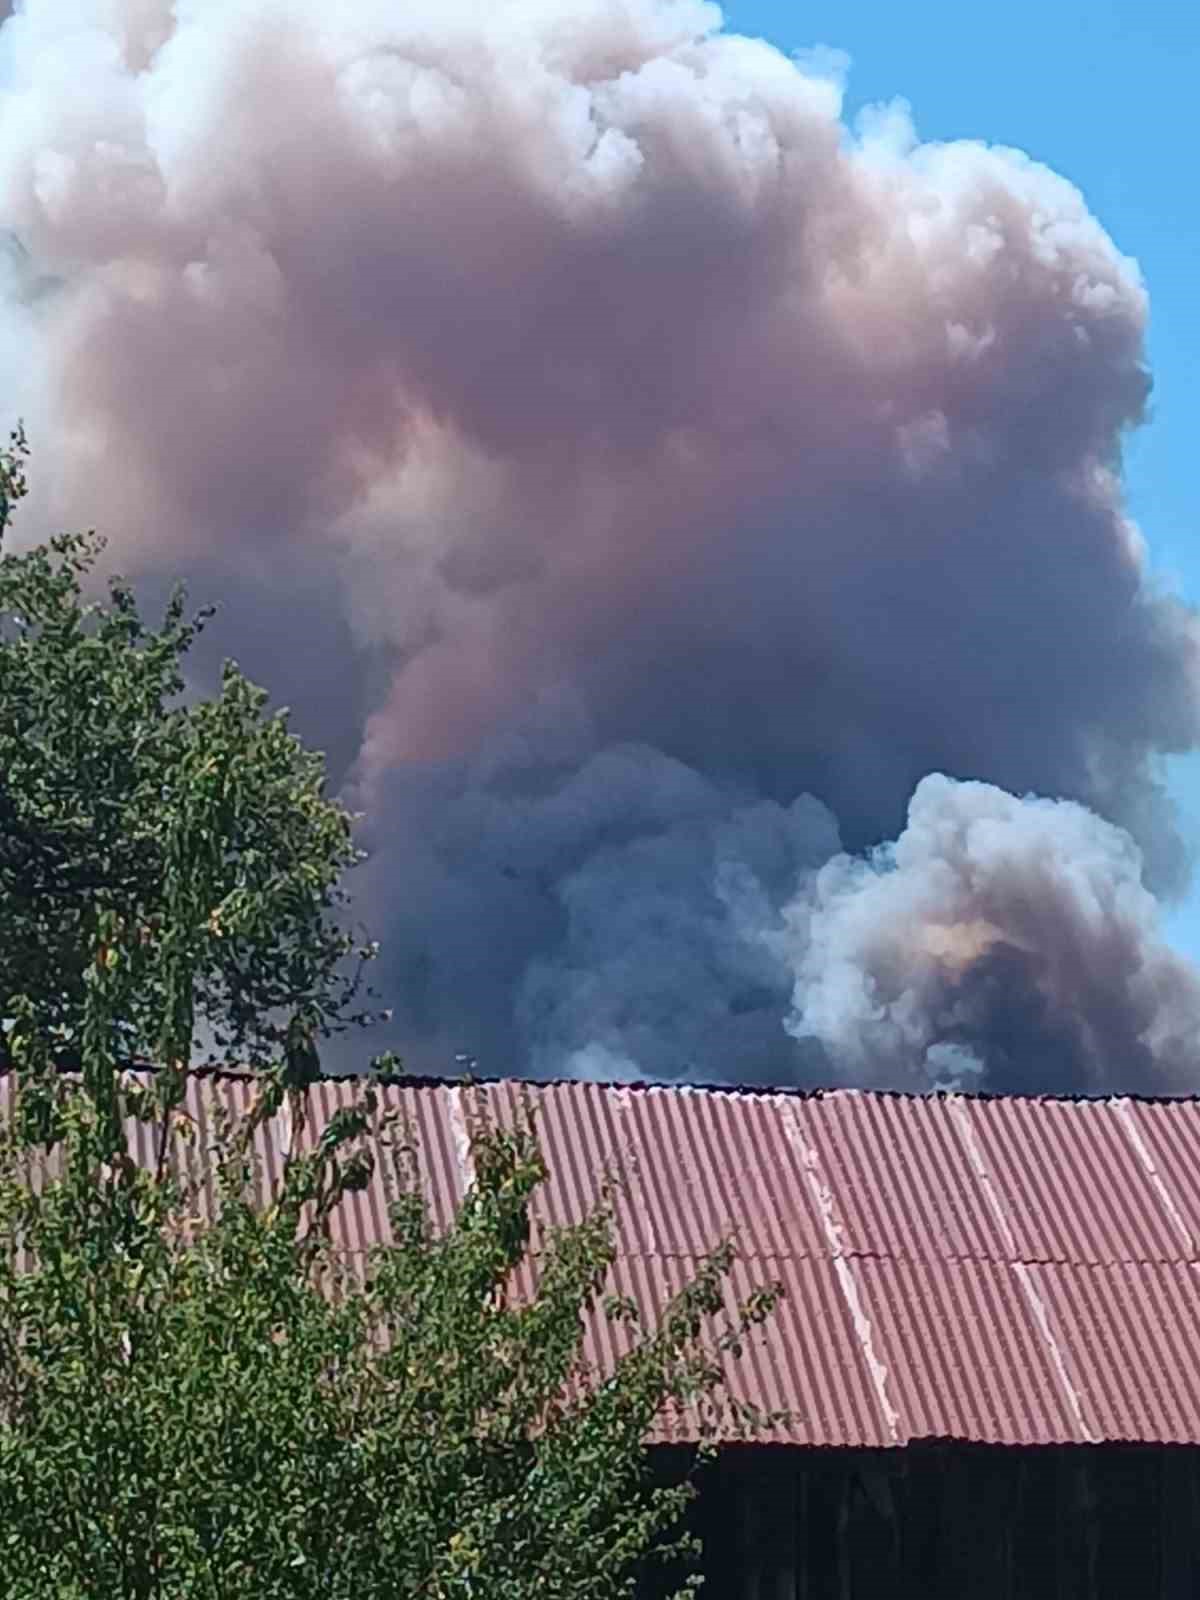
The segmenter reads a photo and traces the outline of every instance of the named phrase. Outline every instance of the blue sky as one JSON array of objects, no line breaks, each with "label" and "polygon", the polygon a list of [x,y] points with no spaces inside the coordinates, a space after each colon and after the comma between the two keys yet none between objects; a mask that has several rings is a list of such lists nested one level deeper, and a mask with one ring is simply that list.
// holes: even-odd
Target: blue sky
[{"label": "blue sky", "polygon": [[[926,139],[976,138],[1018,147],[1075,182],[1120,248],[1140,262],[1151,296],[1150,358],[1155,380],[1152,420],[1131,443],[1127,463],[1131,506],[1150,544],[1158,577],[1194,603],[1200,602],[1200,477],[1195,436],[1200,417],[1200,205],[1193,106],[1200,80],[1200,13],[1182,0],[1010,0],[1003,6],[971,4],[969,0],[805,0],[735,0],[724,7],[729,28],[763,36],[790,52],[822,43],[850,55],[847,115],[868,103],[900,97],[910,102],[919,134]],[[1188,837],[1200,855],[1200,755],[1172,762],[1171,779]],[[1168,922],[1174,942],[1200,960],[1200,885]]]}]

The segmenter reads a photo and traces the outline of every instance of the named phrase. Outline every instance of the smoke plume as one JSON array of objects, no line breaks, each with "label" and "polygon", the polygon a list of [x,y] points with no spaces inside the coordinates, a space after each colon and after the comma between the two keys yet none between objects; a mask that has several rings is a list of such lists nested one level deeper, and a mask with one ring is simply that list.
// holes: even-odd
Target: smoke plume
[{"label": "smoke plume", "polygon": [[462,1051],[495,1070],[928,1085],[954,1077],[1007,1088],[1187,1088],[1200,1031],[1200,977],[1162,946],[1156,898],[1182,888],[1188,865],[1156,767],[1200,737],[1197,618],[1155,585],[1122,499],[1121,444],[1146,407],[1145,288],[1070,184],[1013,150],[920,143],[902,105],[841,122],[841,61],[829,51],[796,60],[729,31],[701,0],[495,0],[28,0],[0,27],[0,225],[7,230],[0,344],[9,407],[26,417],[41,467],[23,537],[82,522],[106,530],[120,566],[149,585],[178,573],[229,603],[221,643],[289,702],[367,819],[360,908],[386,945],[380,982],[395,1008],[394,1043],[414,1066],[444,1068]]}]

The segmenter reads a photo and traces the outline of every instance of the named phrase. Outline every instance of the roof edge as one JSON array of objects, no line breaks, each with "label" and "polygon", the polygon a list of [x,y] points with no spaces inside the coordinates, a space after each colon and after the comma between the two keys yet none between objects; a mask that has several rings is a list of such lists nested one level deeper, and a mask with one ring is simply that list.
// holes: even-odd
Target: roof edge
[{"label": "roof edge", "polygon": [[[540,1089],[589,1086],[604,1090],[642,1094],[667,1093],[759,1099],[780,1098],[802,1101],[818,1101],[836,1096],[854,1096],[869,1100],[896,1100],[906,1102],[941,1101],[951,1099],[984,1102],[998,1101],[1031,1104],[1107,1104],[1117,1101],[1154,1105],[1200,1105],[1200,1094],[1155,1094],[1117,1089],[1087,1093],[1016,1094],[997,1091],[929,1089],[925,1091],[836,1084],[817,1085],[747,1084],[707,1081],[573,1078],[565,1076],[537,1078],[508,1073],[396,1073],[384,1075],[373,1080],[388,1086],[430,1089],[511,1085]],[[228,1064],[201,1064],[191,1068],[196,1077],[250,1081],[260,1075],[255,1069]],[[314,1082],[336,1083],[367,1079],[367,1073],[322,1071]],[[124,1070],[150,1074],[160,1069],[153,1063],[141,1060],[124,1063]],[[1,1064],[0,1079],[8,1075],[12,1068]]]}]

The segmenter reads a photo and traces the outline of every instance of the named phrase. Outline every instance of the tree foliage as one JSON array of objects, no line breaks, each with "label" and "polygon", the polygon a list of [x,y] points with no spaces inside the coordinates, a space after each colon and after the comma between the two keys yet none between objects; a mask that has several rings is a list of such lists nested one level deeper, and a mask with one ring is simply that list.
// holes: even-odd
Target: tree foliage
[{"label": "tree foliage", "polygon": [[[617,1600],[652,1563],[688,1562],[694,1550],[678,1530],[690,1483],[658,1481],[643,1442],[664,1407],[688,1406],[703,1439],[723,1414],[722,1368],[775,1303],[773,1286],[737,1306],[727,1299],[728,1243],[643,1326],[631,1304],[605,1296],[613,1249],[613,1181],[605,1177],[599,1209],[575,1226],[538,1232],[530,1205],[546,1174],[531,1121],[471,1126],[474,1181],[455,1219],[437,1228],[421,1196],[417,1149],[385,1083],[368,1076],[321,1127],[312,1122],[313,1032],[345,1018],[349,943],[338,922],[340,876],[353,859],[347,815],[322,795],[320,768],[233,669],[214,702],[183,703],[180,661],[195,634],[176,601],[159,631],[145,631],[123,586],[91,609],[80,592],[95,547],[63,540],[0,564],[0,905],[6,918],[2,995],[7,1113],[0,1150],[0,1595],[6,1600],[344,1600]],[[248,1052],[254,1093],[245,1114],[221,1113],[218,1080],[198,1074],[191,1045],[198,1022]],[[338,1212],[370,1185],[387,1198],[388,1236],[364,1257],[339,1247]],[[593,1365],[583,1330],[605,1316],[622,1325],[625,1353],[613,1366]],[[19,450],[0,473],[7,506],[21,491]],[[154,1051],[156,1071],[129,1071],[129,1058]],[[254,1157],[265,1144],[285,1157],[268,1171]],[[206,1094],[214,1096],[211,1119],[193,1116]]]},{"label": "tree foliage", "polygon": [[[262,1065],[300,1023],[314,1038],[351,1022],[362,961],[372,952],[347,929],[341,878],[355,860],[349,813],[324,794],[324,764],[288,731],[286,712],[266,715],[266,694],[227,662],[219,694],[209,699],[185,697],[184,663],[209,614],[188,615],[183,591],[175,592],[158,627],[144,623],[129,585],[112,579],[105,601],[84,601],[102,543],[91,535],[64,535],[24,553],[0,552],[0,924],[0,1005],[21,994],[34,1004],[64,1063],[80,1058],[86,968],[100,920],[114,927],[137,979],[123,989],[127,1008],[114,1021],[125,1057],[176,1060],[191,1051],[197,1033],[216,1055]],[[0,539],[24,490],[22,434],[16,434],[0,465]]]},{"label": "tree foliage", "polygon": [[[721,1322],[728,1247],[715,1254],[611,1372],[593,1369],[582,1353],[587,1316],[630,1317],[631,1307],[602,1301],[613,1236],[608,1209],[536,1241],[536,1294],[529,1287],[529,1203],[545,1172],[529,1128],[477,1127],[472,1145],[478,1178],[453,1226],[438,1234],[420,1198],[402,1125],[388,1126],[376,1087],[309,1144],[273,1193],[252,1182],[242,1129],[230,1124],[192,1172],[216,1171],[216,1219],[196,1223],[197,1182],[185,1159],[172,1159],[166,1178],[115,1156],[90,1099],[57,1073],[50,1087],[58,1128],[53,1167],[13,1119],[0,1188],[0,1506],[0,1592],[17,1600],[217,1596],[498,1600],[600,1600],[629,1594],[648,1564],[689,1554],[676,1529],[690,1487],[656,1482],[642,1441],[663,1406],[689,1402],[711,1427],[719,1409],[720,1359],[771,1306],[768,1292]],[[338,1252],[324,1223],[380,1159],[392,1176],[391,1239],[359,1263]],[[125,1088],[126,1114],[145,1115],[138,1084]],[[172,1147],[190,1123],[175,1113]]]}]

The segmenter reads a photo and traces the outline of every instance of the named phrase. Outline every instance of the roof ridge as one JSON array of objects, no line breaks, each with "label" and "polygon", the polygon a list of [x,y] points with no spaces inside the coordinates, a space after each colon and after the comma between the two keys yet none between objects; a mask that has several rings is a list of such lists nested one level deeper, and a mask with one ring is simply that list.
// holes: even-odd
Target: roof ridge
[{"label": "roof ridge", "polygon": [[[938,1102],[950,1099],[978,1102],[1008,1102],[1024,1104],[1110,1104],[1115,1101],[1154,1105],[1200,1105],[1200,1089],[1190,1094],[1149,1093],[1117,1089],[1089,1092],[1012,1093],[994,1090],[938,1089],[926,1090],[868,1087],[845,1084],[810,1085],[725,1083],[709,1081],[575,1078],[564,1076],[541,1078],[510,1073],[409,1073],[401,1071],[374,1079],[385,1086],[423,1089],[513,1086],[538,1090],[593,1087],[601,1090],[649,1095],[658,1093],[739,1098],[781,1098],[818,1101],[838,1096],[907,1102]],[[193,1066],[192,1073],[203,1078],[246,1080],[260,1076],[255,1068],[216,1063]],[[333,1083],[367,1080],[368,1073],[326,1071],[318,1075],[314,1082]],[[149,1073],[159,1070],[152,1062],[139,1060],[127,1063],[124,1070]],[[0,1078],[12,1069],[0,1066]]]}]

